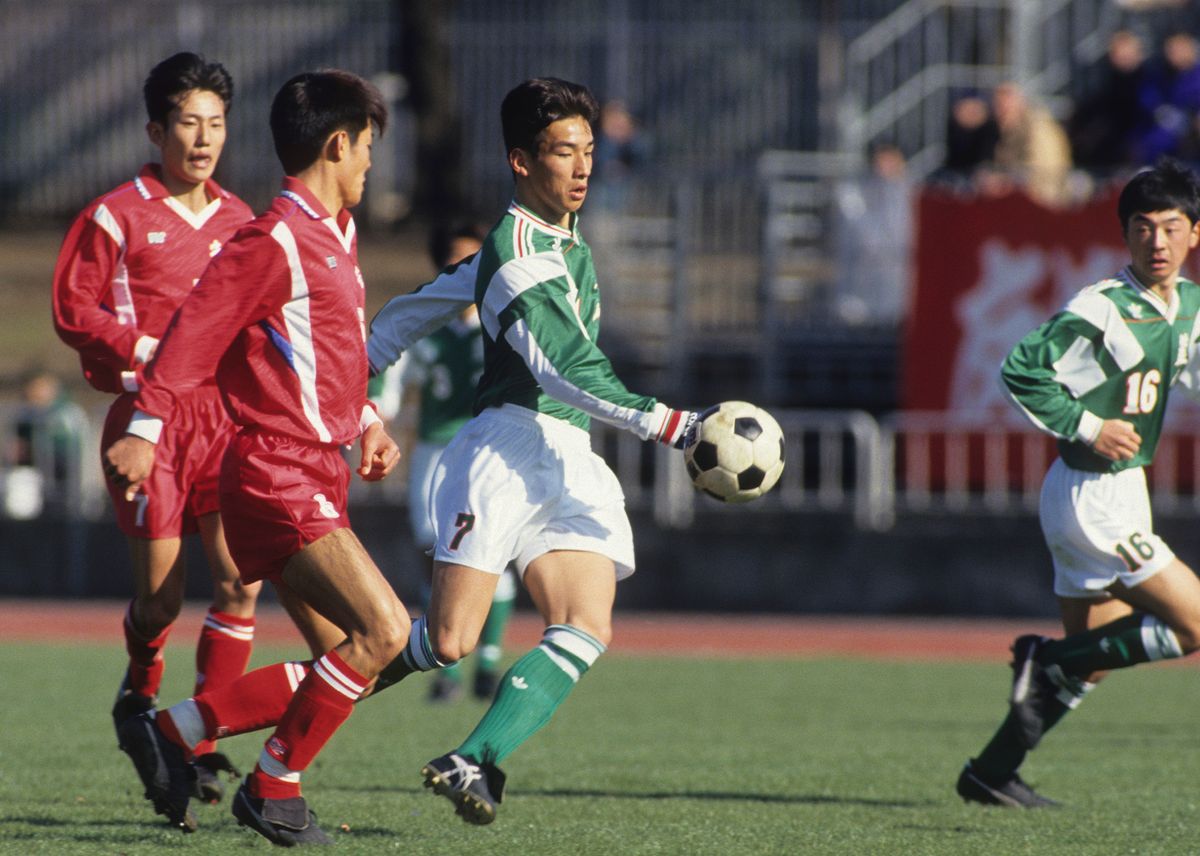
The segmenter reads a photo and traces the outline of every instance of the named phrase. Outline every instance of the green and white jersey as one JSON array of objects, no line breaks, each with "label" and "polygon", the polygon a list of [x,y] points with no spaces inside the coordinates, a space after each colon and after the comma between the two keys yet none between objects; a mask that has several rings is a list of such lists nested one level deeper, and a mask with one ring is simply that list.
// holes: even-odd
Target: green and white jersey
[{"label": "green and white jersey", "polygon": [[[600,315],[600,296],[591,253],[579,234],[577,217],[572,216],[569,229],[549,224],[515,202],[492,230],[477,254],[416,291],[389,300],[372,321],[367,351],[373,372],[379,373],[423,336],[445,323],[471,298],[477,303],[484,332],[484,372],[477,389],[475,412],[509,403],[564,420],[586,430],[592,417],[628,429],[643,439],[655,438],[666,429],[672,410],[652,397],[631,394],[614,374],[611,364],[596,344]],[[467,277],[473,276],[468,294]]]},{"label": "green and white jersey", "polygon": [[420,391],[417,437],[422,442],[446,444],[472,415],[476,387],[483,368],[483,350],[482,329],[476,316],[468,320],[456,319],[418,342],[405,354],[401,382],[404,387],[417,386]]},{"label": "green and white jersey", "polygon": [[[1014,403],[1038,428],[1057,437],[1062,461],[1072,468],[1093,472],[1114,472],[1150,464],[1160,436],[1170,387],[1185,374],[1184,385],[1194,390],[1193,371],[1187,366],[1200,331],[1197,321],[1200,307],[1200,285],[1181,278],[1168,304],[1139,282],[1128,266],[1115,276],[1081,290],[1061,311],[1022,339],[1005,359],[1000,373],[1003,387]],[[1142,440],[1139,452],[1132,460],[1113,462],[1094,452],[1090,447],[1105,419],[1121,419],[1132,423]]]}]

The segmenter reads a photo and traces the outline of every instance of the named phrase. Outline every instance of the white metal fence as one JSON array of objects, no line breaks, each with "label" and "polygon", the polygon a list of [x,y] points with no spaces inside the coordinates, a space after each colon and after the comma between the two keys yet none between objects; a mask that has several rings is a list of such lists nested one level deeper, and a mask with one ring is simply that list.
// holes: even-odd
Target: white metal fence
[{"label": "white metal fence", "polygon": [[[735,506],[724,505],[693,490],[678,452],[640,441],[633,435],[599,423],[593,425],[593,446],[619,476],[629,509],[649,513],[663,527],[684,529],[700,524],[708,514],[829,513],[849,516],[861,530],[889,530],[899,514],[1006,515],[1035,513],[1043,474],[1056,454],[1053,440],[1045,435],[1000,421],[938,413],[897,413],[879,421],[863,411],[782,410],[775,413],[786,437],[786,465],[778,486],[756,502]],[[103,514],[108,502],[98,466],[98,441],[103,412],[78,416],[78,443],[63,455],[43,440],[32,457],[16,458],[18,424],[28,416],[19,404],[0,402],[0,427],[4,441],[0,473],[0,515],[22,519],[49,513],[94,518]],[[1162,439],[1148,479],[1156,512],[1161,515],[1196,514],[1200,505],[1200,421],[1182,417]],[[353,480],[352,502],[397,505],[405,503],[403,485],[393,478],[391,484],[365,485]]]}]

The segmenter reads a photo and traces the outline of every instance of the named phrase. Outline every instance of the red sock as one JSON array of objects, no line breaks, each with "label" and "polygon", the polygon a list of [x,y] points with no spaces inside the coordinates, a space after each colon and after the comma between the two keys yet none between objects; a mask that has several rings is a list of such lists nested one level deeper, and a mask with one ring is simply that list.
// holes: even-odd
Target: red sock
[{"label": "red sock", "polygon": [[132,625],[132,601],[124,616],[123,629],[126,647],[129,657],[129,678],[128,687],[133,693],[150,698],[156,696],[160,687],[164,668],[162,652],[172,625],[167,626],[155,638],[147,639]]},{"label": "red sock", "polygon": [[202,693],[193,699],[204,719],[208,739],[215,739],[277,725],[309,669],[309,663],[285,662],[256,669],[222,687]]},{"label": "red sock", "polygon": [[335,651],[331,651],[315,663],[293,698],[274,733],[264,746],[250,783],[251,793],[261,798],[284,799],[300,795],[300,775],[350,714],[368,681],[345,663]]},{"label": "red sock", "polygon": [[[249,661],[254,633],[254,617],[243,618],[219,611],[210,607],[202,627],[196,653],[196,665],[197,671],[195,695],[227,685],[242,675]],[[195,747],[195,755],[202,755],[215,750],[215,742],[204,741]]]}]

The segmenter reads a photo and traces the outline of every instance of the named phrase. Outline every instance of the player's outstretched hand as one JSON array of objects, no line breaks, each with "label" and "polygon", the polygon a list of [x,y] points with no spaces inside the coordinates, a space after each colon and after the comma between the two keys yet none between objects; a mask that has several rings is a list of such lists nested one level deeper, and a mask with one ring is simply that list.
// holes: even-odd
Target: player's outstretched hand
[{"label": "player's outstretched hand", "polygon": [[1141,438],[1132,423],[1117,419],[1104,420],[1099,433],[1092,446],[1097,453],[1113,461],[1131,460],[1140,450]]},{"label": "player's outstretched hand", "polygon": [[401,458],[399,447],[386,432],[379,421],[369,426],[362,435],[361,440],[362,457],[358,472],[364,481],[379,481],[391,473]]},{"label": "player's outstretched hand", "polygon": [[154,465],[155,445],[144,438],[132,435],[124,435],[106,450],[103,457],[103,467],[106,478],[119,488],[124,488],[126,501],[133,501],[141,486],[149,476]]},{"label": "player's outstretched hand", "polygon": [[656,438],[658,442],[671,446],[677,449],[684,449],[691,445],[695,440],[700,417],[699,413],[691,411],[669,409]]}]

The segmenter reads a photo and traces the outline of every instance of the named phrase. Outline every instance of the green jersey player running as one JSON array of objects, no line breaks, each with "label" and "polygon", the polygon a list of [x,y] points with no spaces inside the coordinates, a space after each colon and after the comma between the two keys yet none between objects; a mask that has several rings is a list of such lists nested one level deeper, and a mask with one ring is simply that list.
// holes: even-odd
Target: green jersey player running
[{"label": "green jersey player running", "polygon": [[506,95],[500,112],[516,198],[472,261],[413,294],[390,301],[373,321],[367,350],[374,370],[381,370],[418,337],[442,324],[467,299],[475,299],[484,331],[485,365],[475,400],[476,416],[458,432],[438,461],[431,512],[437,536],[430,610],[418,621],[405,650],[383,678],[383,685],[415,670],[430,670],[458,660],[474,648],[504,566],[512,561],[546,625],[540,644],[520,658],[503,676],[494,701],[472,733],[458,747],[423,766],[424,784],[451,800],[465,821],[482,825],[493,821],[505,779],[497,765],[544,724],[609,644],[616,582],[635,570],[631,531],[617,478],[590,448],[588,421],[595,417],[659,442],[682,447],[691,435],[696,416],[626,390],[597,344],[600,313],[599,291],[591,254],[580,233],[577,214],[587,194],[598,105],[588,89],[556,78],[526,80]]},{"label": "green jersey player running", "polygon": [[1200,648],[1200,580],[1154,532],[1143,466],[1150,464],[1160,435],[1170,387],[1178,381],[1194,393],[1199,375],[1195,358],[1200,286],[1180,276],[1181,267],[1200,237],[1200,184],[1192,172],[1170,160],[1134,176],[1118,198],[1118,216],[1132,261],[1119,274],[1083,289],[1057,314],[1018,343],[1002,365],[1002,383],[1016,405],[1039,428],[1057,437],[1060,454],[1045,476],[1040,501],[1040,522],[1052,557],[1065,639],[1025,635],[1014,641],[1013,683],[1009,714],[987,746],[964,767],[956,791],[967,801],[1015,807],[1054,805],[1023,782],[1017,770],[1041,737],[1072,709],[1108,670],[1182,656]]}]

